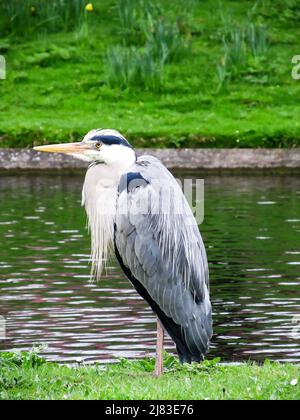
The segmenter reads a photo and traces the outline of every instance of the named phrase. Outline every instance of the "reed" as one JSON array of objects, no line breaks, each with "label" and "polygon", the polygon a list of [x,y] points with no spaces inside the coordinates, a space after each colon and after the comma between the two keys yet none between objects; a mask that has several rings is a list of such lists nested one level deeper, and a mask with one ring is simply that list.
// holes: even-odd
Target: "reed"
[{"label": "reed", "polygon": [[119,0],[117,5],[117,9],[120,26],[120,33],[123,39],[123,43],[126,45],[134,44],[139,36],[139,18],[140,4],[140,0]]},{"label": "reed", "polygon": [[176,20],[172,19],[166,11],[159,7],[158,3],[151,0],[120,0],[117,6],[120,28],[120,32],[122,36],[122,43],[109,49],[107,53],[108,69],[108,81],[111,86],[118,86],[122,88],[137,86],[153,90],[160,90],[164,83],[165,64],[176,61],[187,51],[187,43],[180,29],[179,24]]},{"label": "reed", "polygon": [[61,30],[70,30],[79,26],[82,22],[86,3],[85,0],[49,0],[51,1],[37,0],[34,1],[30,0],[9,0],[0,3],[0,33],[5,35],[9,34],[20,35],[25,35],[34,33],[51,32]]},{"label": "reed", "polygon": [[153,56],[161,62],[175,62],[183,56],[187,49],[186,41],[180,32],[178,25],[175,23],[168,22],[165,18],[155,19],[148,15],[148,19],[142,28],[146,38],[146,44],[148,49],[151,50]]},{"label": "reed", "polygon": [[253,56],[255,57],[264,55],[267,51],[269,46],[269,40],[268,31],[266,25],[262,24],[249,23],[245,30],[246,43]]},{"label": "reed", "polygon": [[154,59],[152,52],[148,48],[142,49],[134,47],[126,48],[119,46],[115,46],[110,49],[107,54],[108,72],[108,82],[110,86],[115,87],[125,88],[137,86],[153,90],[158,90],[163,86],[164,76],[164,62]]},{"label": "reed", "polygon": [[216,67],[216,71],[218,82],[218,91],[230,80],[237,77],[248,70],[250,57],[256,58],[266,56],[270,46],[270,40],[268,30],[266,25],[256,21],[255,13],[257,5],[255,4],[248,13],[245,22],[238,26],[234,22],[231,15],[221,12],[223,26],[222,31],[223,54]]}]

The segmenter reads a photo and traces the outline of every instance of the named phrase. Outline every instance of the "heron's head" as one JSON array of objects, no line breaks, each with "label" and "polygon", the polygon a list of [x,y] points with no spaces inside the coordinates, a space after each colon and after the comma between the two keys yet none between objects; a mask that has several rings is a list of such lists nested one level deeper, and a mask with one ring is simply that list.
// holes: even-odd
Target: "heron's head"
[{"label": "heron's head", "polygon": [[134,150],[127,140],[116,130],[106,129],[97,129],[89,132],[81,142],[58,144],[34,147],[35,150],[45,152],[61,153],[68,154],[85,161],[103,163],[115,167],[130,167],[136,160],[136,155]]}]

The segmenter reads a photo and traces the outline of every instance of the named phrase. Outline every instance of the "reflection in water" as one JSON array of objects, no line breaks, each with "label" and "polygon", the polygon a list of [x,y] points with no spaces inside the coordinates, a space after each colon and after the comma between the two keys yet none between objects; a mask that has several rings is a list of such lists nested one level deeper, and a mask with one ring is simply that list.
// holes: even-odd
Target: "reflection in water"
[{"label": "reflection in water", "polygon": [[[139,357],[154,351],[155,339],[155,318],[144,301],[138,296],[122,274],[115,261],[111,262],[107,275],[98,283],[89,283],[89,238],[85,228],[85,212],[80,206],[83,175],[23,175],[16,176],[2,176],[0,180],[0,315],[7,319],[7,339],[0,341],[0,349],[29,349],[35,344],[48,344],[45,354],[49,360],[72,361],[77,359],[110,361],[117,357]],[[214,314],[214,335],[210,356],[220,356],[226,361],[264,358],[300,361],[300,178],[287,176],[208,176],[205,180],[205,219],[201,229],[206,245],[210,264],[212,301]],[[202,176],[193,173],[194,179]],[[167,347],[173,349],[172,342]]]}]

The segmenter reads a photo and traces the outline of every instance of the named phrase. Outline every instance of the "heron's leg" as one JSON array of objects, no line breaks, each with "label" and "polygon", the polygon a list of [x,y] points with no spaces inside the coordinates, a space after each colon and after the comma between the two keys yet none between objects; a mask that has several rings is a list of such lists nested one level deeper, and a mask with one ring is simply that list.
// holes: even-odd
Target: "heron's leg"
[{"label": "heron's leg", "polygon": [[157,317],[157,337],[156,356],[156,357],[155,375],[160,377],[163,372],[163,352],[164,334],[164,330],[162,325],[159,319]]}]

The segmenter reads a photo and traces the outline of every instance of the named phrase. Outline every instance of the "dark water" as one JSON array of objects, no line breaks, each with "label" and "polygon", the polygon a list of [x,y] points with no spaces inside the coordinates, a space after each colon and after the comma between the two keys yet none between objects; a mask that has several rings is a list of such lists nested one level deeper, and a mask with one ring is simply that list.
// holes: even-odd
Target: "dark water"
[{"label": "dark water", "polygon": [[[7,339],[0,341],[0,349],[29,349],[35,344],[48,344],[44,353],[49,360],[72,361],[77,359],[110,361],[121,356],[136,357],[155,352],[155,318],[145,303],[140,299],[114,262],[108,275],[99,284],[89,284],[89,240],[85,227],[85,214],[80,204],[83,175],[68,176],[24,175],[0,177],[0,315],[6,319]],[[223,361],[238,361],[248,359],[262,360],[266,358],[290,361],[300,361],[300,178],[295,176],[210,176],[205,178],[205,219],[201,229],[207,248],[210,263],[211,289],[214,317],[214,335],[210,357],[221,356]]]}]

